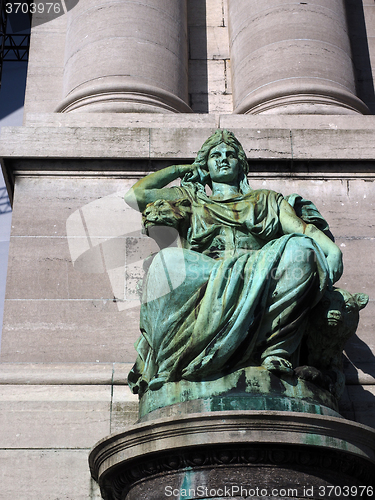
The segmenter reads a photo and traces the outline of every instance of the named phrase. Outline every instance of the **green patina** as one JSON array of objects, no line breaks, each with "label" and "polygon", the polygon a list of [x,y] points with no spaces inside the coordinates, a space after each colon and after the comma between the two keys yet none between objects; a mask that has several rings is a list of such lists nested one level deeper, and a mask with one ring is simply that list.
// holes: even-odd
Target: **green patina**
[{"label": "green patina", "polygon": [[[291,411],[312,411],[317,414],[321,405],[335,410],[343,385],[341,358],[342,348],[348,337],[353,334],[358,322],[358,311],[369,300],[364,294],[346,295],[331,286],[342,274],[342,253],[333,241],[327,223],[313,204],[297,195],[284,196],[268,189],[252,190],[246,178],[249,167],[243,148],[233,134],[220,129],[204,143],[192,165],[175,165],[153,173],[138,181],[125,197],[126,203],[143,213],[144,232],[156,240],[162,250],[148,262],[148,270],[144,280],[140,324],[142,334],[137,344],[138,358],[128,377],[129,387],[141,397],[141,415],[158,408],[186,401],[203,400],[210,412],[216,409],[269,409]],[[328,320],[331,305],[347,309],[350,301],[354,312],[354,321],[345,323],[345,332]],[[166,187],[178,177],[182,178],[180,187]],[[323,298],[330,303],[321,307]],[[312,321],[317,315],[321,323]]]},{"label": "green patina", "polygon": [[[182,381],[166,383],[157,391],[147,391],[140,400],[140,406],[139,410],[141,418],[153,411],[169,406],[175,405],[177,413],[179,403],[199,401],[197,405],[192,404],[189,412],[203,412],[234,410],[252,410],[291,411],[338,416],[338,409],[336,401],[329,392],[318,388],[314,384],[291,377],[285,377],[281,379],[262,367],[248,367],[216,380],[197,382]],[[282,391],[278,384],[273,384],[274,379],[283,387]]]},{"label": "green patina", "polygon": [[[304,444],[312,446],[317,446],[321,447],[341,450],[346,451],[350,451],[350,445],[344,438],[342,439],[336,438],[332,436],[323,435],[319,434],[315,434],[309,433],[311,434],[305,434],[304,439]],[[352,451],[358,451],[356,450],[351,450]]]}]

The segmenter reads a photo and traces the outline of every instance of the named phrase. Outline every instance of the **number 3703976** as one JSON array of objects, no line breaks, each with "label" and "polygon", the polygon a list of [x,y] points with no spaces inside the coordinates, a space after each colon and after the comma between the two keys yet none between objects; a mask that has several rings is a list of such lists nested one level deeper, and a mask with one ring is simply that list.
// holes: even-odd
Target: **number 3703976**
[{"label": "number 3703976", "polygon": [[61,4],[58,2],[54,3],[50,2],[28,3],[26,2],[7,2],[6,5],[6,14],[17,13],[22,13],[26,14],[28,13],[32,14],[36,13],[59,14],[62,8]]}]

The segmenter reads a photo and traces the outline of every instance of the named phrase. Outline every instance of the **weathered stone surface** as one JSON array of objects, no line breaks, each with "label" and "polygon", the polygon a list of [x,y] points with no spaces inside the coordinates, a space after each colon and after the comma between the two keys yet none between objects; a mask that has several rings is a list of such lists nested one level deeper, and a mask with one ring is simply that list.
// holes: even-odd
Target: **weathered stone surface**
[{"label": "weathered stone surface", "polygon": [[[363,237],[346,238],[338,237],[337,242],[344,255],[344,261],[346,262],[345,273],[339,282],[344,287],[350,288],[353,291],[366,292],[373,298],[375,291],[374,283],[371,277],[371,270],[375,263],[374,255],[375,245],[375,239]],[[356,285],[359,290],[353,290]]]},{"label": "weathered stone surface", "polygon": [[[371,68],[374,68],[375,50],[375,37],[373,36],[374,37],[370,37],[366,40],[368,44],[370,59]],[[374,71],[375,70],[372,70],[372,75]]]},{"label": "weathered stone surface", "polygon": [[97,363],[93,364],[49,364],[27,363],[0,363],[0,384],[3,385],[61,385],[59,384],[72,385],[76,384],[89,385],[90,383],[99,384],[110,384],[112,379],[113,365],[112,363],[101,364]]},{"label": "weathered stone surface", "polygon": [[[12,232],[11,237],[36,237],[67,238],[67,221],[74,212],[82,210],[82,215],[90,231],[88,236],[98,238],[112,235],[119,236],[129,232],[140,231],[140,216],[123,203],[123,194],[131,185],[133,181],[125,179],[103,178],[98,181],[99,172],[94,172],[92,176],[85,177],[60,175],[53,178],[47,177],[32,176],[26,178],[19,176],[16,183],[14,196],[15,204],[12,216]],[[109,214],[111,214],[111,224],[108,224]],[[72,236],[84,236],[81,232]],[[68,162],[70,166],[74,166],[74,162]],[[106,207],[109,212],[104,212]],[[123,211],[120,214],[120,206]],[[30,206],[34,207],[31,211]]]},{"label": "weathered stone surface", "polygon": [[188,24],[192,26],[198,25],[201,26],[223,26],[223,0],[207,0],[205,3],[200,0],[188,0]]},{"label": "weathered stone surface", "polygon": [[205,113],[209,112],[212,113],[231,113],[233,109],[232,98],[231,94],[192,94],[191,98],[195,111]]},{"label": "weathered stone surface", "polygon": [[186,158],[186,152],[189,148],[191,152],[189,156],[192,154],[196,154],[201,146],[202,139],[202,135],[207,134],[209,135],[214,132],[214,129],[150,129],[150,158]]},{"label": "weathered stone surface", "polygon": [[127,377],[130,370],[132,366],[132,363],[117,363],[117,361],[114,365],[112,381],[114,385],[123,385],[128,382],[127,381]]},{"label": "weathered stone surface", "polygon": [[[225,60],[217,61],[205,61],[195,60],[190,62],[189,69],[190,67],[190,84],[189,89],[191,94],[203,94],[210,95],[210,93],[215,94],[224,94],[226,90],[225,81],[226,83]],[[210,80],[210,88],[207,87],[207,76]],[[215,111],[219,113],[220,109]]]},{"label": "weathered stone surface", "polygon": [[132,363],[98,363],[93,363],[5,363],[0,363],[0,385],[70,385],[125,385],[127,380],[128,373],[132,366]]},{"label": "weathered stone surface", "polygon": [[[198,128],[202,127],[207,129],[213,127],[226,128],[230,130],[240,128],[261,129],[281,128],[291,129],[346,130],[372,130],[375,125],[375,117],[370,115],[366,116],[349,116],[337,115],[331,116],[317,115],[293,116],[241,115],[227,114],[223,115],[207,114],[173,114],[169,115],[161,114],[156,122],[154,113],[128,113],[124,114],[112,113],[105,114],[95,113],[62,114],[42,112],[29,112],[25,118],[25,125],[32,127],[48,126],[85,127],[119,127],[142,128],[186,128],[191,127]],[[203,64],[196,61],[192,61],[191,64]],[[231,64],[226,59],[226,64]]]},{"label": "weathered stone surface", "polygon": [[[45,113],[53,113],[57,103],[62,93],[62,80],[63,70],[59,67],[56,68],[52,67],[42,67],[34,66],[28,73],[27,93],[25,99],[25,106],[28,111],[33,112],[39,112],[42,106]],[[46,86],[43,90],[43,99],[42,103],[38,100],[36,100],[28,96],[33,96],[39,93],[42,84]]]},{"label": "weathered stone surface", "polygon": [[224,61],[225,63],[225,77],[226,93],[232,95],[233,90],[231,72],[231,63],[230,59],[228,59]]},{"label": "weathered stone surface", "polygon": [[113,388],[111,418],[111,433],[121,432],[126,429],[129,429],[138,419],[138,399],[136,395],[132,394],[128,386],[114,386]]},{"label": "weathered stone surface", "polygon": [[[116,259],[123,258],[121,265],[125,265],[125,249],[122,257],[116,238],[127,233],[140,235],[140,223],[135,212],[127,208],[119,188],[124,188],[128,182],[114,179],[70,179],[59,178],[42,180],[35,177],[17,183],[15,196],[16,204],[12,219],[13,231],[10,262],[14,264],[9,272],[7,319],[4,323],[2,346],[2,360],[47,362],[56,361],[123,361],[123,339],[124,338],[129,362],[134,360],[133,344],[138,335],[139,297],[130,303],[114,302],[114,297],[122,299],[118,292],[124,293],[124,269],[117,270],[117,279],[112,268]],[[109,272],[98,273],[94,264],[78,262],[75,269],[73,262],[80,254],[69,252],[77,249],[75,237],[93,245],[108,241],[113,247],[104,246],[103,252]],[[142,256],[134,255],[134,244],[127,257],[129,265],[140,266],[144,257],[152,250],[146,244]],[[80,216],[82,233],[75,231],[70,223],[68,235],[67,221],[75,211]],[[108,333],[112,340],[106,340]],[[91,345],[94,338],[96,346]],[[117,280],[121,284],[116,287]]]},{"label": "weathered stone surface", "polygon": [[[24,127],[4,127],[1,132],[0,153],[3,158],[11,156],[37,158],[45,157],[64,158],[123,158],[134,159],[165,158],[174,159],[179,158],[192,159],[202,138],[214,130],[207,128],[190,128],[182,123],[182,127],[164,128],[146,128],[94,127],[90,128],[78,127]],[[249,158],[281,158],[299,160],[371,160],[374,155],[374,140],[373,124],[371,120],[364,122],[364,128],[353,128],[343,129],[344,122],[323,122],[324,128],[311,129],[292,127],[282,127],[259,128],[256,124],[244,130],[244,122],[240,122],[239,128],[233,126],[231,129],[241,140]],[[256,136],[274,141],[275,145],[266,157],[267,148],[259,157]],[[208,107],[210,99],[223,99],[228,105],[231,95],[212,93],[208,99],[203,96]],[[166,136],[165,143],[155,142],[153,138],[160,133]],[[177,134],[179,140],[178,149],[170,147]],[[282,138],[281,147],[276,140],[278,136]],[[282,144],[285,139],[289,140],[287,148]],[[166,138],[169,130],[169,139]],[[213,64],[219,63],[213,60]]]},{"label": "weathered stone surface", "polygon": [[[373,207],[375,202],[374,193],[374,180],[373,175],[361,180],[354,178],[360,174],[331,173],[328,169],[320,173],[297,172],[290,175],[285,173],[281,178],[277,174],[264,173],[264,180],[260,179],[259,173],[253,171],[250,161],[250,184],[254,189],[269,188],[281,193],[286,196],[292,193],[297,193],[306,198],[313,201],[328,222],[333,234],[339,241],[340,246],[346,240],[354,240],[358,237],[358,242],[367,240],[369,245],[373,234]],[[344,253],[346,247],[340,247]]]},{"label": "weathered stone surface", "polygon": [[375,20],[375,9],[373,4],[369,2],[367,3],[365,0],[363,9],[366,22],[366,28],[367,36],[370,37],[374,37],[375,35],[375,30],[374,26]]},{"label": "weathered stone surface", "polygon": [[135,128],[139,127],[144,128],[180,128],[178,127],[206,128],[217,127],[217,117],[213,114],[193,114],[189,113],[179,114],[160,114],[155,121],[155,113],[104,113],[86,113],[82,112],[78,113],[35,113],[27,113],[25,120],[25,125],[32,127],[43,126],[49,126],[86,127],[126,127]]},{"label": "weathered stone surface", "polygon": [[228,31],[227,27],[221,26],[208,26],[205,30],[200,27],[190,27],[190,56],[193,60],[198,59],[206,61],[213,59],[229,59],[229,48]]},{"label": "weathered stone surface", "polygon": [[292,153],[290,139],[290,134],[288,130],[262,129],[232,129],[232,131],[243,145],[246,154],[248,158],[255,158],[260,159],[264,158],[281,159],[285,159],[290,157]]},{"label": "weathered stone surface", "polygon": [[6,362],[96,362],[132,362],[135,358],[135,351],[133,345],[139,334],[139,308],[135,307],[119,312],[116,303],[109,299],[95,300],[91,299],[83,300],[19,300],[6,300],[2,340],[1,361]]},{"label": "weathered stone surface", "polygon": [[[62,95],[63,73],[63,64],[64,60],[66,28],[67,16],[62,15],[51,21],[46,10],[44,14],[34,13],[33,39],[30,48],[27,83],[25,99],[25,113],[29,112],[53,112],[60,100]],[[46,36],[50,42],[47,45],[45,42]]]},{"label": "weathered stone surface", "polygon": [[[106,273],[84,273],[74,270],[69,251],[67,238],[50,238],[24,237],[12,243],[13,250],[9,263],[12,269],[8,276],[7,289],[7,299],[14,299],[102,299],[113,300],[113,293]],[[33,254],[33,264],[30,268],[30,254]],[[27,273],[28,277],[26,284],[24,278]]]},{"label": "weathered stone surface", "polygon": [[52,449],[26,450],[22,449],[8,450],[0,449],[0,476],[2,484],[2,497],[10,499],[16,495],[19,500],[50,500],[54,499],[75,500],[102,500],[98,485],[91,479],[87,464],[88,450],[66,450]]},{"label": "weathered stone surface", "polygon": [[[61,69],[64,59],[64,52],[60,50],[56,50],[56,48],[65,44],[65,33],[63,27],[63,20],[56,20],[55,23],[60,25],[60,27],[55,26],[55,28],[46,24],[43,26],[38,26],[33,34],[33,43],[30,56],[32,62],[31,66],[35,69],[38,68]],[[50,44],[45,44],[45,38],[47,32],[49,41],[50,39]],[[52,60],[54,63],[50,64]]]},{"label": "weathered stone surface", "polygon": [[220,127],[229,129],[229,130],[241,128],[269,129],[274,128],[286,128],[291,130],[295,129],[300,130],[306,129],[331,130],[342,130],[340,129],[351,130],[355,129],[362,130],[372,130],[375,125],[375,116],[363,116],[355,115],[351,116],[335,115],[328,116],[320,115],[275,115],[271,116],[263,115],[256,116],[250,115],[238,115],[232,114],[230,115],[220,116]]},{"label": "weathered stone surface", "polygon": [[41,386],[1,385],[0,389],[1,411],[0,417],[2,433],[1,440],[3,448],[15,449],[20,448],[90,448],[93,442],[110,432],[110,413],[111,393],[110,386]]},{"label": "weathered stone surface", "polygon": [[[375,156],[374,133],[370,130],[364,130],[356,134],[356,141],[355,145],[351,142],[354,138],[353,132],[345,130],[328,132],[319,130],[308,131],[304,130],[294,130],[292,134],[293,154],[295,158],[304,159],[312,159],[316,160],[329,158],[334,159],[344,158],[357,159],[371,159]],[[355,149],[349,152],[349,148]]]},{"label": "weathered stone surface", "polygon": [[3,127],[1,133],[1,156],[14,156],[72,157],[89,157],[93,158],[102,157],[103,147],[108,148],[108,157],[122,157],[126,154],[128,158],[148,157],[148,129],[92,128],[49,128],[39,127],[34,129]]}]

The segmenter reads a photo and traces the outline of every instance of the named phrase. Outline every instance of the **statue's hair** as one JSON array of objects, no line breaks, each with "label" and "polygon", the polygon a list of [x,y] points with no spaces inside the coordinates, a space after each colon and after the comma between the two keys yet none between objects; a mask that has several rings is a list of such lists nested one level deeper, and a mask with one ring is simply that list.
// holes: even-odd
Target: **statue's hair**
[{"label": "statue's hair", "polygon": [[[219,129],[206,140],[197,154],[194,163],[201,170],[200,181],[198,181],[203,187],[206,183],[211,186],[211,180],[208,171],[207,162],[211,149],[223,143],[233,148],[236,152],[239,162],[239,175],[238,179],[240,191],[244,194],[250,191],[250,187],[248,183],[246,175],[249,171],[249,167],[246,156],[242,146],[233,133],[225,129],[221,130]],[[184,182],[181,183],[183,186]]]}]

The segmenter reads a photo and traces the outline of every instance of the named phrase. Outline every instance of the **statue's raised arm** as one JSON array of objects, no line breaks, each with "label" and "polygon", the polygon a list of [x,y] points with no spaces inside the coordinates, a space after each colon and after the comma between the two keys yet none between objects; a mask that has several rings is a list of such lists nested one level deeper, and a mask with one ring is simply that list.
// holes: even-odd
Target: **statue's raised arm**
[{"label": "statue's raised arm", "polygon": [[179,190],[164,187],[178,178],[182,178],[189,174],[194,175],[196,168],[194,164],[192,165],[173,165],[152,173],[141,179],[125,194],[125,201],[128,205],[137,210],[143,212],[148,204],[153,203],[160,199],[171,201],[176,201],[179,197]]}]

